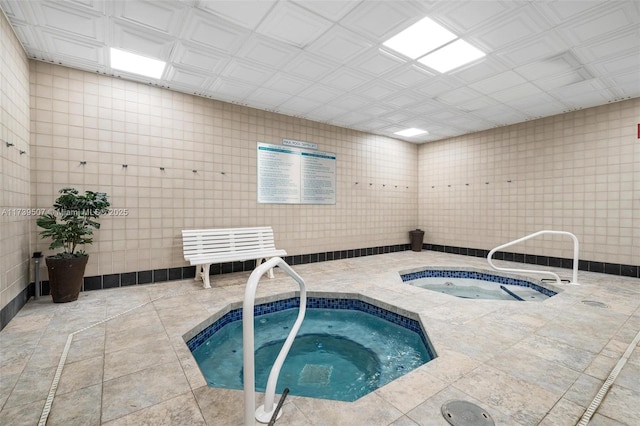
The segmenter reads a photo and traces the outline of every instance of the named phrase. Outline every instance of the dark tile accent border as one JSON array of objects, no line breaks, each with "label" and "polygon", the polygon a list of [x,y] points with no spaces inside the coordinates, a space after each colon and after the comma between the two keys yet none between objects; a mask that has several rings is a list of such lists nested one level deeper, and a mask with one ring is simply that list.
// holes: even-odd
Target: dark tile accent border
[{"label": "dark tile accent border", "polygon": [[5,306],[0,310],[0,331],[5,327],[27,302],[30,297],[34,294],[35,285],[32,283],[24,289],[14,298]]},{"label": "dark tile accent border", "polygon": [[[85,277],[83,289],[85,291],[113,288],[182,279],[195,278],[195,266],[178,267],[158,269],[100,276]],[[366,256],[411,250],[410,243],[393,245],[344,250],[287,256],[283,258],[289,265],[296,265]],[[499,251],[495,253],[494,258],[500,260],[572,269],[572,259]],[[625,265],[583,260],[579,260],[579,270],[636,278],[640,278],[640,265]],[[423,244],[423,249],[428,250],[477,257],[487,257],[489,250],[433,244]],[[255,260],[250,261],[216,264],[210,266],[210,275],[216,275],[234,272],[252,271],[255,267]],[[49,295],[50,291],[47,280],[42,282],[42,295]],[[30,296],[34,293],[32,289]]]},{"label": "dark tile accent border", "polygon": [[[557,267],[568,269],[572,269],[573,259],[527,254],[504,252],[497,251],[493,257],[494,259],[546,266]],[[613,275],[640,278],[640,266],[618,264],[584,260],[579,260],[578,270],[601,273]],[[423,244],[423,248],[429,250],[450,253],[457,253],[461,254],[468,253],[467,255],[477,257],[487,257],[489,251],[481,249],[455,247],[433,244]]]}]

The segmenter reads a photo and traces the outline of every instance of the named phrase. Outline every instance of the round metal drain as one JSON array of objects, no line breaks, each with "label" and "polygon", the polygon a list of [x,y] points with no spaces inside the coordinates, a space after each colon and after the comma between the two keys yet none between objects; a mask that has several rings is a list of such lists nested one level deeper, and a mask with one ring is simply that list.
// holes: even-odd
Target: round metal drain
[{"label": "round metal drain", "polygon": [[466,401],[458,400],[452,400],[442,405],[441,409],[443,417],[453,426],[494,426],[495,424],[491,416],[482,408],[475,404]]},{"label": "round metal drain", "polygon": [[604,308],[608,308],[608,305],[602,302],[591,300],[582,300],[581,302],[586,305],[595,307]]}]

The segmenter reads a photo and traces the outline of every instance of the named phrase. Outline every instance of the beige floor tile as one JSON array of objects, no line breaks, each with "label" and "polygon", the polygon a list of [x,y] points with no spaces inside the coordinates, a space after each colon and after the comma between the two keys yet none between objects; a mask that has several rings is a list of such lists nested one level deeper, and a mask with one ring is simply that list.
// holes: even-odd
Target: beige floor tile
[{"label": "beige floor tile", "polygon": [[95,426],[100,425],[100,415],[102,383],[96,385],[75,390],[55,397],[48,420],[46,425],[83,426]]},{"label": "beige floor tile", "polygon": [[206,426],[205,421],[196,402],[195,398],[191,392],[188,392],[163,402],[143,409],[104,424],[110,426],[172,426],[177,425],[200,426]]},{"label": "beige floor tile", "polygon": [[139,410],[162,402],[189,391],[189,385],[177,360],[164,364],[156,365],[150,368],[104,382],[103,387],[102,422],[110,421]]},{"label": "beige floor tile", "polygon": [[101,353],[99,356],[82,360],[72,363],[66,363],[63,369],[56,392],[56,396],[75,391],[90,386],[98,384],[102,384],[103,378],[103,356]]}]

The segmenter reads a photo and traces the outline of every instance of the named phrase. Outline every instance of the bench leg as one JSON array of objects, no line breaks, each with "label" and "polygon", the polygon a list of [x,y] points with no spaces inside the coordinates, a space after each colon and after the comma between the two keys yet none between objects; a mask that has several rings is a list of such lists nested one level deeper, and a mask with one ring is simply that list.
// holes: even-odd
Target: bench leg
[{"label": "bench leg", "polygon": [[194,280],[197,281],[201,281],[202,279],[202,265],[196,265],[195,277]]},{"label": "bench leg", "polygon": [[210,283],[209,271],[210,269],[210,264],[204,264],[206,265],[202,265],[202,270],[201,275],[203,282],[203,288],[211,288]]}]

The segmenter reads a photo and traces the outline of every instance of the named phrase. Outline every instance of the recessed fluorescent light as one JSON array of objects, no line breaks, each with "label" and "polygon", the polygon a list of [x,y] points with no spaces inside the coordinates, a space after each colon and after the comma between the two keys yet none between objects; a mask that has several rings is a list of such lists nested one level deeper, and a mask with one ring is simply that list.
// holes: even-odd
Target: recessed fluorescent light
[{"label": "recessed fluorescent light", "polygon": [[110,48],[111,63],[111,67],[115,69],[152,78],[158,79],[161,77],[166,65],[166,62],[146,57],[114,48]]},{"label": "recessed fluorescent light", "polygon": [[459,39],[419,59],[419,62],[442,73],[446,72],[473,61],[486,55],[485,53],[463,40]]},{"label": "recessed fluorescent light", "polygon": [[429,133],[428,132],[428,131],[420,129],[414,128],[409,128],[404,130],[393,133],[400,136],[409,137],[411,137]]},{"label": "recessed fluorescent light", "polygon": [[383,45],[392,49],[412,59],[415,59],[457,38],[457,36],[444,28],[429,18],[426,17],[384,42]]}]

